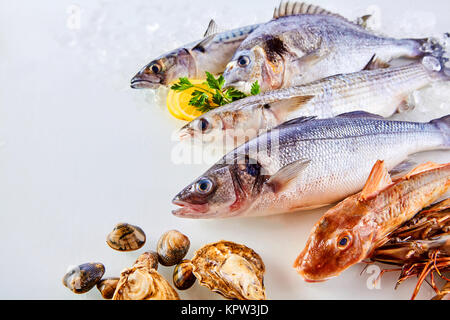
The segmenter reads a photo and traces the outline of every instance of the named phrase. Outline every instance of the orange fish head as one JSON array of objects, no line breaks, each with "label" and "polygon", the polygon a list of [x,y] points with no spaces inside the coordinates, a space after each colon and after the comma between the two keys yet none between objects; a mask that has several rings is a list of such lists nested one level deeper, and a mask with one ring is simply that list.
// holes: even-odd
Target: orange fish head
[{"label": "orange fish head", "polygon": [[295,261],[294,266],[300,275],[308,282],[315,282],[324,281],[336,276],[349,267],[361,261],[366,257],[368,250],[363,243],[367,243],[365,233],[361,231],[359,226],[362,218],[361,212],[363,209],[357,204],[349,206],[341,203],[336,207],[327,212],[321,220],[315,226],[308,240],[305,248]]}]

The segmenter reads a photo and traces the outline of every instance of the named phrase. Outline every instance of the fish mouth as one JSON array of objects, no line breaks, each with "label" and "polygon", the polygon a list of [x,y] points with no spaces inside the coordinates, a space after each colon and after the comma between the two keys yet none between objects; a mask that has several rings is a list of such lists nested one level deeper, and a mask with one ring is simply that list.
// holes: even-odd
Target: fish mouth
[{"label": "fish mouth", "polygon": [[317,280],[313,280],[303,277],[304,281],[308,283],[319,283],[327,281],[328,279]]},{"label": "fish mouth", "polygon": [[305,282],[310,283],[317,283],[324,282],[335,276],[319,277],[313,273],[309,272],[312,270],[317,270],[317,268],[313,268],[310,264],[305,264],[305,262],[303,258],[304,254],[301,254],[295,261],[293,266],[296,270],[298,274],[302,277]]},{"label": "fish mouth", "polygon": [[181,141],[187,140],[192,138],[193,137],[193,133],[191,129],[187,125],[183,127],[178,131],[178,140]]},{"label": "fish mouth", "polygon": [[239,80],[241,81],[225,82],[225,83],[223,87],[224,89],[233,88],[240,91],[245,93],[249,95],[250,91],[248,87],[247,82],[243,80]]},{"label": "fish mouth", "polygon": [[172,211],[172,214],[175,216],[185,218],[191,218],[196,219],[205,218],[205,214],[208,212],[209,206],[208,204],[192,204],[175,198],[172,202],[172,203],[181,207]]},{"label": "fish mouth", "polygon": [[312,275],[306,273],[300,268],[298,269],[297,270],[298,274],[302,277],[305,282],[310,283],[317,283],[324,282],[332,278],[333,277],[328,277],[318,278]]},{"label": "fish mouth", "polygon": [[157,84],[144,80],[135,80],[131,82],[131,88],[136,89],[156,89],[160,87],[161,85],[162,84]]},{"label": "fish mouth", "polygon": [[223,87],[223,88],[227,89],[226,88],[234,87],[233,88],[241,87],[245,85],[245,81],[241,80],[237,81],[226,81]]},{"label": "fish mouth", "polygon": [[139,73],[138,74],[134,76],[131,80],[131,88],[136,89],[155,89],[159,88],[162,84],[160,79],[158,77],[154,77]]}]

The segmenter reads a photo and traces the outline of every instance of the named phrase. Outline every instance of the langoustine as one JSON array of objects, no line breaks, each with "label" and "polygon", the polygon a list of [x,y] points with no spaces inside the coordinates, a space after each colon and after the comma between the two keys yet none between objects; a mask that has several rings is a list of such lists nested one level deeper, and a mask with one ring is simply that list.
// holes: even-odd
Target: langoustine
[{"label": "langoustine", "polygon": [[370,258],[373,261],[399,266],[401,268],[395,269],[387,269],[383,270],[380,276],[386,272],[393,271],[401,271],[397,286],[407,279],[416,276],[419,278],[411,299],[415,299],[421,286],[429,274],[431,282],[430,283],[437,295],[436,298],[444,298],[450,288],[446,287],[438,289],[435,280],[435,273],[448,282],[449,280],[442,272],[450,271],[450,199],[447,199],[422,211],[391,234],[386,239],[386,243],[374,251]]}]

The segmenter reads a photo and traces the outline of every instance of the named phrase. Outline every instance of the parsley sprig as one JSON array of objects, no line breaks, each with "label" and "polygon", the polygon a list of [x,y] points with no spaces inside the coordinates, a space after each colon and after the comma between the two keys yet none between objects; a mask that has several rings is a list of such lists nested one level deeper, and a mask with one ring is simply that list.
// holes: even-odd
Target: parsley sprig
[{"label": "parsley sprig", "polygon": [[[184,77],[180,78],[178,82],[171,86],[171,89],[177,91],[183,91],[194,88],[189,103],[202,113],[209,111],[219,106],[225,105],[237,100],[247,97],[248,95],[238,90],[231,88],[224,89],[225,79],[221,74],[217,79],[210,73],[206,71],[206,82],[203,84],[207,85],[208,89],[202,87],[191,83],[188,78]],[[260,93],[260,87],[257,80],[251,87],[251,95],[256,95]]]}]

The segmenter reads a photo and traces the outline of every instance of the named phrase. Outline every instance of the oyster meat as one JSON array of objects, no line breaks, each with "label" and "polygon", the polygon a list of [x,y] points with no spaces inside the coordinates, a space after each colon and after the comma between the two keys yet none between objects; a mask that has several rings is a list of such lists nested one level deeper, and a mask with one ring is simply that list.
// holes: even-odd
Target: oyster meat
[{"label": "oyster meat", "polygon": [[208,244],[196,251],[194,257],[191,261],[193,268],[193,272],[201,285],[207,287],[211,290],[220,294],[228,299],[249,300],[264,300],[266,297],[263,278],[265,267],[261,257],[254,251],[246,246],[228,241],[219,241],[219,242]]}]

